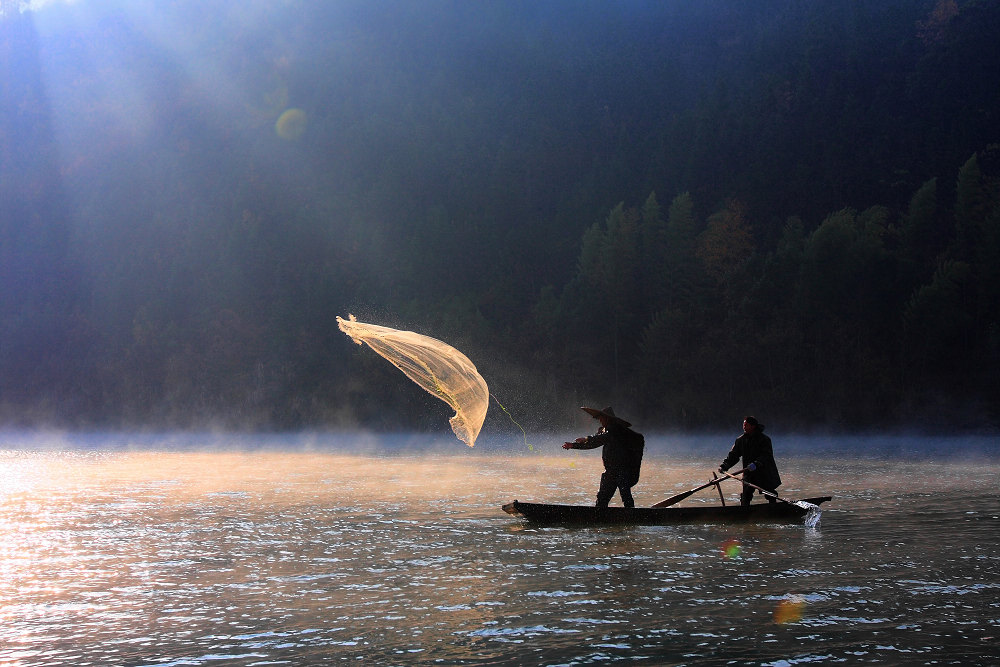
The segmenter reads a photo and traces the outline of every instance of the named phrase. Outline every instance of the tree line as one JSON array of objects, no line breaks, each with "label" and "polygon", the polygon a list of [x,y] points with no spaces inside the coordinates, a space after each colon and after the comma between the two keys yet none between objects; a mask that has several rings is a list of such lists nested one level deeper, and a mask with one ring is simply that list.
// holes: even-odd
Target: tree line
[{"label": "tree line", "polygon": [[561,291],[546,290],[535,311],[535,326],[541,338],[535,349],[559,350],[554,363],[538,365],[556,369],[553,381],[564,387],[575,384],[625,400],[647,418],[674,427],[705,427],[736,420],[749,411],[767,414],[803,429],[818,424],[843,428],[897,426],[946,427],[952,424],[985,426],[996,421],[1000,351],[1000,183],[996,169],[999,146],[973,156],[958,171],[951,201],[942,198],[936,177],[921,185],[902,212],[882,206],[834,211],[816,225],[790,216],[775,244],[760,244],[744,204],[732,199],[705,219],[696,218],[690,193],[679,194],[664,208],[653,193],[639,206],[620,204],[584,234],[577,272]]},{"label": "tree line", "polygon": [[[337,315],[423,332],[453,344],[475,361],[498,398],[529,429],[555,428],[575,416],[577,404],[611,403],[649,428],[707,428],[736,423],[746,412],[801,428],[995,428],[998,421],[998,215],[999,5],[975,0],[650,4],[520,3],[497,5],[397,3],[394,12],[370,3],[250,3],[262,23],[234,19],[224,2],[137,2],[75,10],[40,32],[30,12],[0,21],[0,420],[8,426],[54,425],[77,428],[438,428],[447,409],[337,331]],[[274,120],[288,107],[302,108],[307,124],[298,142],[277,136]],[[177,31],[174,51],[166,29],[151,39],[135,11]],[[191,53],[214,67],[188,67]]]}]

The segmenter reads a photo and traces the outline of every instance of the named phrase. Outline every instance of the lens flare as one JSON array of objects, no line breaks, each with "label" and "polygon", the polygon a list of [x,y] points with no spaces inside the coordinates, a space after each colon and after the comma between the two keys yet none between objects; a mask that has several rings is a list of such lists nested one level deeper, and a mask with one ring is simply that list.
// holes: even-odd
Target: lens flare
[{"label": "lens flare", "polygon": [[721,547],[722,554],[725,558],[734,559],[739,558],[741,553],[741,544],[735,539],[731,539],[724,542]]},{"label": "lens flare", "polygon": [[304,134],[307,124],[307,116],[303,110],[295,108],[291,108],[286,110],[280,115],[275,124],[276,133],[283,139],[291,141],[298,140]]},{"label": "lens flare", "polygon": [[782,624],[796,623],[802,619],[805,605],[805,601],[796,596],[780,600],[774,611],[773,616],[775,623]]}]

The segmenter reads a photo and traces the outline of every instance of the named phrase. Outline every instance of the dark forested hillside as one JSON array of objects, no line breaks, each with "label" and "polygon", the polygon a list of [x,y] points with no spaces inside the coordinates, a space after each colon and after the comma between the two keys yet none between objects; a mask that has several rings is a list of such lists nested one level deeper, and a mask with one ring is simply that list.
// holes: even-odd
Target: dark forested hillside
[{"label": "dark forested hillside", "polygon": [[421,331],[457,345],[476,362],[494,392],[529,428],[557,427],[583,400],[617,405],[648,427],[697,428],[736,423],[748,411],[795,428],[997,428],[1000,411],[1000,4],[986,0],[607,2],[243,2],[178,0],[82,1],[16,13],[4,2],[0,36],[0,416],[4,424],[78,427],[401,428],[436,426],[444,409],[337,331],[336,315]]}]

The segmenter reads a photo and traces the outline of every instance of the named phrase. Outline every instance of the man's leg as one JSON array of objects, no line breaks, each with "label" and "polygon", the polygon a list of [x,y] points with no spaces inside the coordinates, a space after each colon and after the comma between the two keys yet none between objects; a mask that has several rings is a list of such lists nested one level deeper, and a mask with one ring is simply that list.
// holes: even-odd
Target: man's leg
[{"label": "man's leg", "polygon": [[751,503],[752,497],[755,491],[754,487],[744,485],[741,493],[740,498],[741,506],[749,506]]},{"label": "man's leg", "polygon": [[626,483],[622,483],[618,488],[624,507],[629,508],[635,508],[635,503],[630,488]]},{"label": "man's leg", "polygon": [[600,487],[597,496],[596,507],[600,508],[604,508],[608,507],[609,503],[617,488],[617,479],[606,472],[601,475]]}]

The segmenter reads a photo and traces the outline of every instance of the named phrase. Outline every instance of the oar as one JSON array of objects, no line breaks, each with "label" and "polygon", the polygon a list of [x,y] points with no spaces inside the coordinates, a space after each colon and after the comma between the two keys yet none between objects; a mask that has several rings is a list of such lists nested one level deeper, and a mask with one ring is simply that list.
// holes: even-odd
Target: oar
[{"label": "oar", "polygon": [[[720,484],[716,484],[716,489],[720,498],[721,505],[724,507],[726,506],[724,495],[722,492]],[[715,471],[713,471],[713,479],[718,479],[717,475]]]},{"label": "oar", "polygon": [[[675,504],[697,492],[710,486],[717,485],[723,481],[722,479],[713,479],[707,483],[685,492],[681,493],[659,502],[651,506],[653,508],[663,508]],[[737,474],[744,472],[745,469],[737,472]]]},{"label": "oar", "polygon": [[[776,494],[761,487],[746,481],[727,472],[720,470],[721,474],[725,476],[741,482],[746,485],[758,490],[766,496],[770,497],[806,510],[818,509],[818,506],[804,501],[791,501],[781,497]],[[744,472],[740,471],[737,474]]]}]

